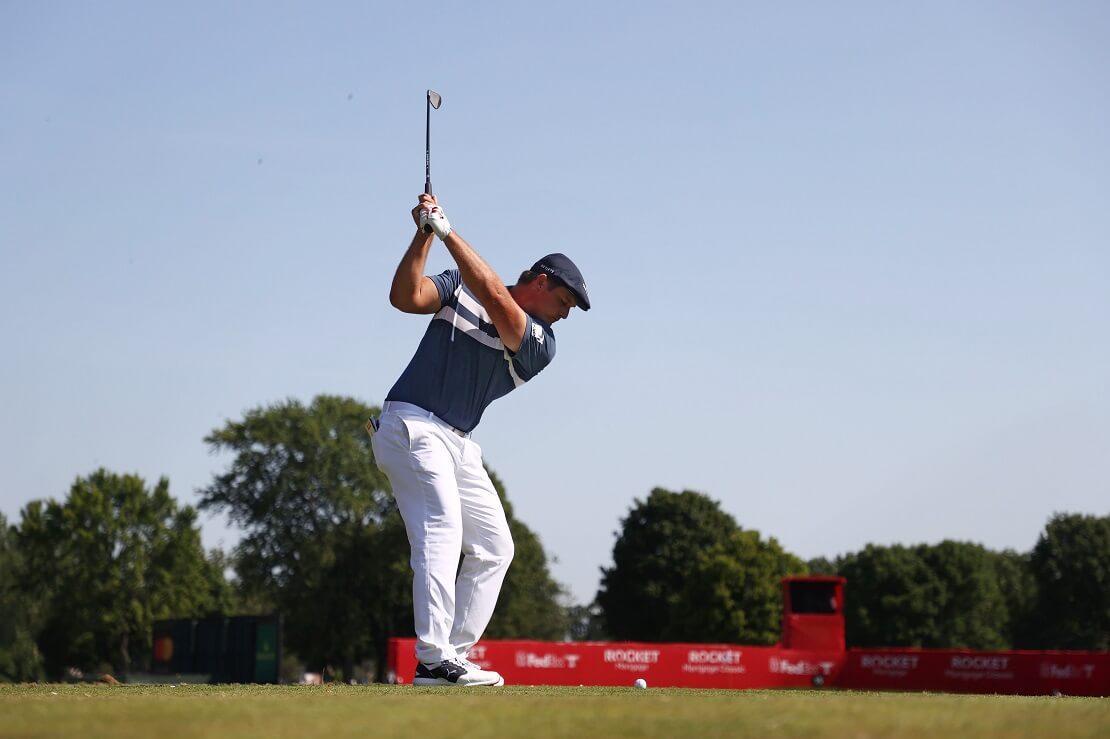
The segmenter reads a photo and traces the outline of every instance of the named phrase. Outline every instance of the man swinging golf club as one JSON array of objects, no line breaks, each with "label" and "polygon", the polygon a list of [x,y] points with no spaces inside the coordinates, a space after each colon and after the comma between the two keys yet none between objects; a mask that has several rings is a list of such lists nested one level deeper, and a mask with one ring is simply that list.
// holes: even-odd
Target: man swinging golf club
[{"label": "man swinging golf club", "polygon": [[[482,462],[482,451],[470,437],[488,404],[535,377],[555,356],[554,322],[567,317],[572,307],[591,308],[585,283],[575,263],[562,254],[548,254],[522,273],[515,286],[507,286],[483,259],[450,225],[436,198],[426,191],[411,214],[418,228],[393,277],[389,302],[402,312],[433,315],[411,361],[387,395],[380,419],[371,420],[372,444],[377,463],[388,476],[410,541],[417,660],[414,685],[503,686],[503,676],[470,662],[466,657],[489,623],[514,550],[505,512]],[[443,242],[458,267],[430,277],[423,273],[434,235]]]}]

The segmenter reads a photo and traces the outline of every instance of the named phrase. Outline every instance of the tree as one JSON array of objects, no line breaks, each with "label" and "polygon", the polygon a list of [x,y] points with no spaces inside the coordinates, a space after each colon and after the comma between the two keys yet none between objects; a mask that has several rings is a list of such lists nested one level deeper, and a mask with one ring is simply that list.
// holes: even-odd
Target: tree
[{"label": "tree", "polygon": [[837,574],[836,563],[824,557],[818,557],[812,559],[807,562],[807,567],[809,574],[817,576],[831,576]]},{"label": "tree", "polygon": [[604,630],[604,620],[600,608],[595,601],[587,605],[573,604],[566,607],[566,615],[568,622],[568,629],[567,638],[571,641],[606,641],[611,639]]},{"label": "tree", "polygon": [[719,545],[726,545],[729,537],[739,529],[735,520],[720,509],[719,503],[703,494],[692,491],[677,493],[656,487],[645,501],[637,499],[622,525],[613,550],[613,567],[602,570],[602,581],[596,600],[604,619],[604,629],[613,639],[643,641],[699,640],[688,632],[684,594],[698,566],[699,556]]},{"label": "tree", "polygon": [[937,629],[943,585],[922,559],[918,551],[901,545],[881,546],[869,544],[860,552],[844,556],[838,560],[837,571],[847,579],[848,594],[845,599],[846,640],[849,646],[868,647],[930,646]]},{"label": "tree", "polygon": [[776,643],[780,637],[783,605],[781,581],[784,576],[807,574],[806,564],[799,558],[785,551],[774,537],[764,542],[756,530],[734,532],[725,540],[700,553],[693,573],[684,592],[683,625],[684,640],[769,645]]},{"label": "tree", "polygon": [[37,639],[48,673],[58,677],[65,666],[99,669],[106,665],[120,675],[149,658],[152,622],[159,618],[201,616],[218,607],[211,595],[220,588],[212,580],[217,576],[205,559],[194,508],[179,508],[169,493],[169,482],[163,477],[151,490],[137,475],[118,475],[102,469],[75,481],[65,502],[35,500],[23,509],[17,544],[24,557],[21,589],[29,597],[46,603],[42,626]]},{"label": "tree", "polygon": [[1019,649],[1029,649],[1034,647],[1036,639],[1032,631],[1032,612],[1035,605],[1036,593],[1036,586],[1031,565],[1031,557],[1029,553],[1020,553],[1010,550],[994,553],[994,565],[999,589],[1007,614],[1005,637],[1010,648]]},{"label": "tree", "polygon": [[42,657],[34,640],[34,623],[42,605],[35,601],[19,587],[22,558],[16,544],[16,530],[8,524],[6,518],[0,513],[0,615],[0,681],[12,681],[19,682],[40,680],[42,676]]},{"label": "tree", "polygon": [[1010,619],[1007,603],[999,586],[997,556],[980,545],[963,542],[945,541],[935,545],[919,545],[914,547],[869,545],[860,553],[845,556],[838,561],[837,572],[847,578],[849,591],[846,601],[846,638],[850,646],[1000,649],[1009,647]]},{"label": "tree", "polygon": [[925,565],[933,571],[941,584],[939,610],[936,621],[936,631],[924,646],[979,649],[1004,649],[1010,647],[1009,635],[1009,614],[998,580],[997,555],[978,544],[946,540],[934,546],[919,546],[917,550]]},{"label": "tree", "polygon": [[1031,552],[1030,563],[1037,590],[1031,626],[1034,631],[1032,638],[1038,648],[1100,650],[1110,649],[1110,517],[1073,514],[1054,514]]},{"label": "tree", "polygon": [[397,515],[385,477],[375,464],[364,424],[377,410],[350,398],[320,395],[307,407],[295,399],[248,411],[241,421],[230,421],[205,438],[213,452],[232,452],[230,467],[201,492],[200,508],[224,512],[246,533],[233,554],[241,592],[260,604],[270,604],[285,615],[285,644],[315,668],[338,664],[349,678],[354,664],[373,654],[384,657],[384,643],[375,649],[372,627],[389,619],[390,604],[382,601],[381,576],[393,572],[404,553],[384,546],[378,535],[387,536],[386,522]]},{"label": "tree", "polygon": [[233,560],[228,554],[218,547],[207,552],[205,559],[206,582],[208,589],[208,598],[211,610],[216,613],[229,614],[246,614],[249,610],[242,609],[236,595],[236,590],[233,583],[229,581],[227,576],[228,572],[233,570]]}]

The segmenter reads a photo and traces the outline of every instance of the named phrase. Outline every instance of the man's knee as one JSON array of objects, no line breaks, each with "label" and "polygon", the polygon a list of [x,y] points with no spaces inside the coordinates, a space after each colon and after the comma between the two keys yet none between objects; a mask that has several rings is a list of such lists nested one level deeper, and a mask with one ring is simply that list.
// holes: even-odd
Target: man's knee
[{"label": "man's knee", "polygon": [[481,558],[487,561],[494,567],[500,569],[508,568],[515,554],[515,545],[507,527],[502,534],[491,538],[486,542],[485,549]]},{"label": "man's knee", "polygon": [[508,567],[515,555],[515,545],[511,536],[507,534],[504,538],[503,542],[499,548],[497,553],[499,558],[503,563],[503,567]]}]

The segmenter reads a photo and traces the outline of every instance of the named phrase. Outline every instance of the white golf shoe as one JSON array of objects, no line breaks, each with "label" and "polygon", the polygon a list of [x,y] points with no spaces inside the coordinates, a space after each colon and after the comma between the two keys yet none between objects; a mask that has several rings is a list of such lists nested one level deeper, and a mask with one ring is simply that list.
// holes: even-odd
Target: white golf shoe
[{"label": "white golf shoe", "polygon": [[471,687],[487,686],[495,687],[504,685],[504,679],[498,672],[483,670],[473,663],[461,658],[456,658],[435,664],[426,664],[418,661],[415,675],[412,684],[416,686],[438,686]]},{"label": "white golf shoe", "polygon": [[486,670],[479,665],[470,661],[464,657],[457,657],[455,660],[461,664],[469,670],[476,671],[495,676],[497,681],[492,685],[496,687],[503,686],[505,682],[503,676],[498,672],[490,670]]}]

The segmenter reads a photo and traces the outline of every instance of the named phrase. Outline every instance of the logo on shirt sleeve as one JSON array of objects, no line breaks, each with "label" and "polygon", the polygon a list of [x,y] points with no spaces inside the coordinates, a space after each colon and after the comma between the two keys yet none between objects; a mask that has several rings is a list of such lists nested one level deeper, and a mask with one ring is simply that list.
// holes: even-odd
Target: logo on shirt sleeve
[{"label": "logo on shirt sleeve", "polygon": [[537,343],[542,344],[544,343],[545,337],[543,330],[541,326],[533,322],[532,329],[532,334]]}]

